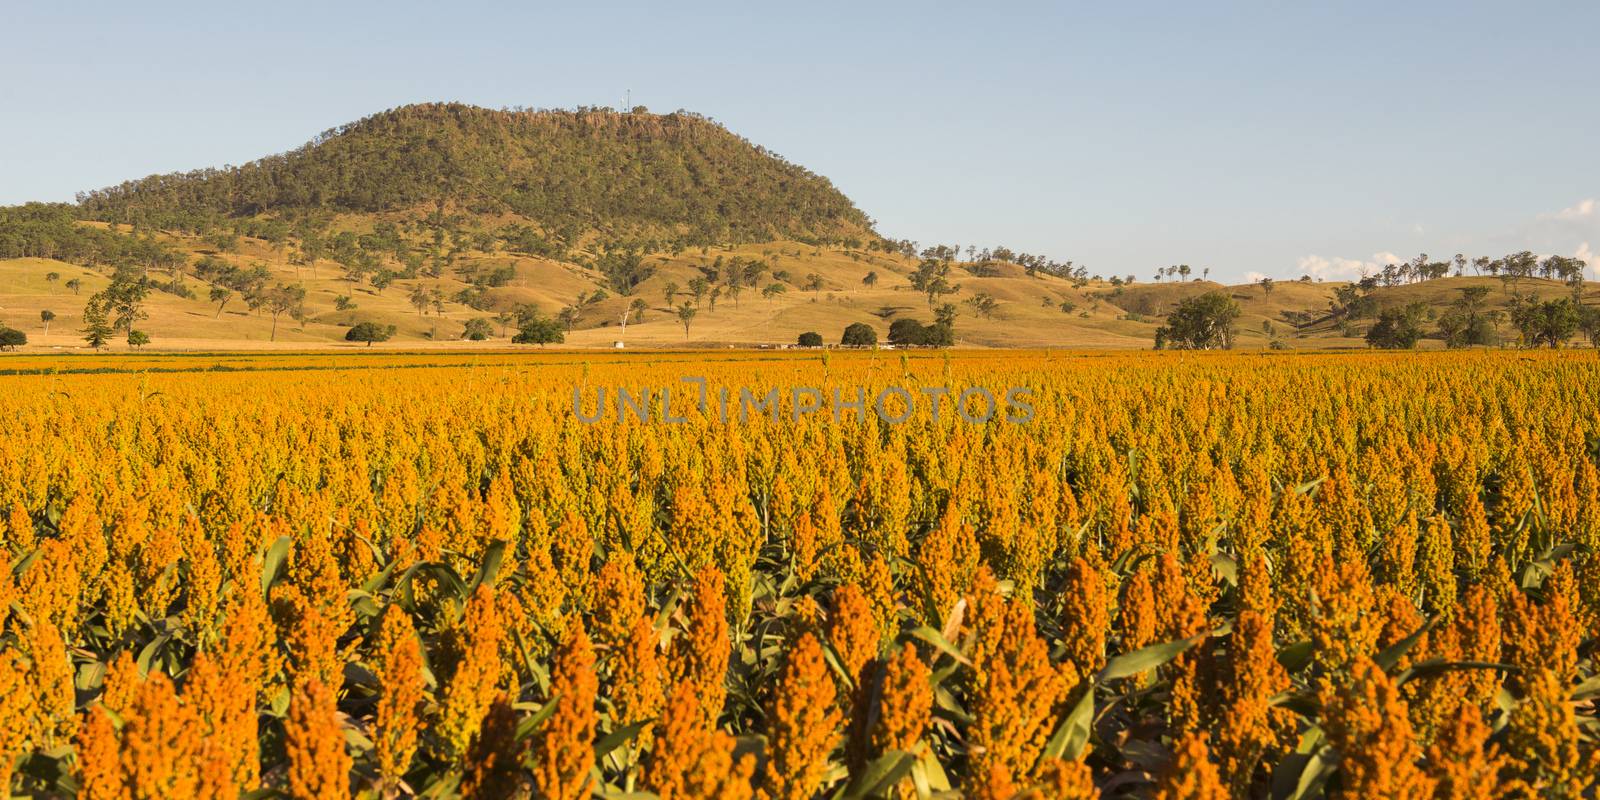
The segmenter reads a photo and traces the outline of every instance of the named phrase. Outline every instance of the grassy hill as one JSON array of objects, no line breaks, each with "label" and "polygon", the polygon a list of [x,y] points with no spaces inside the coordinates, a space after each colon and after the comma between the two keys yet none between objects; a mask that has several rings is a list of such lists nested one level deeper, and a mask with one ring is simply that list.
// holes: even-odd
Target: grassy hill
[{"label": "grassy hill", "polygon": [[[653,272],[627,296],[616,294],[584,306],[567,338],[568,345],[610,347],[620,340],[631,346],[744,346],[793,344],[800,332],[817,331],[833,342],[850,322],[868,322],[885,338],[892,319],[934,320],[925,296],[913,289],[908,277],[917,261],[898,255],[782,241],[647,257]],[[347,279],[339,264],[323,260],[295,265],[264,241],[243,237],[233,252],[219,252],[198,237],[169,237],[193,259],[210,258],[240,267],[265,267],[273,282],[306,288],[305,309],[299,320],[281,316],[272,342],[273,320],[265,310],[252,311],[236,296],[220,307],[206,300],[207,284],[187,278],[193,299],[158,290],[147,295],[147,320],[140,324],[159,348],[344,346],[344,331],[360,320],[398,327],[392,346],[504,347],[507,343],[497,322],[494,339],[481,343],[459,341],[468,319],[490,319],[521,304],[532,304],[550,316],[607,285],[604,274],[579,264],[516,254],[469,254],[458,259],[463,268],[510,266],[515,274],[505,285],[485,290],[489,308],[481,311],[453,301],[419,311],[407,301],[412,287],[435,288],[446,298],[473,287],[454,274],[400,281],[383,290]],[[1148,346],[1153,325],[1119,320],[1124,312],[1113,304],[1096,301],[1064,279],[1041,277],[961,277],[961,290],[947,299],[963,310],[957,322],[958,345],[971,346]],[[111,282],[106,273],[51,258],[0,259],[0,323],[28,332],[31,348],[81,347],[82,309],[87,298]],[[755,288],[704,296],[686,335],[675,307],[694,302],[688,286],[720,257],[764,261],[789,274],[787,282],[767,275],[763,283],[784,285],[784,292],[767,297]],[[962,301],[986,292],[999,302],[991,317],[981,316]],[[648,307],[622,328],[621,317],[636,297]],[[56,313],[47,336],[38,314],[46,308]],[[802,286],[813,273],[822,279],[822,288],[810,292]],[[871,271],[879,278],[870,288],[861,281]],[[342,296],[355,306],[344,311],[335,306]],[[670,283],[678,287],[670,305],[665,292]],[[1076,304],[1073,314],[1060,310],[1062,301]],[[82,282],[76,293],[64,285],[75,278]],[[158,282],[170,280],[166,272],[154,272]]]},{"label": "grassy hill", "polygon": [[[893,319],[910,318],[929,323],[934,315],[924,295],[912,288],[910,277],[918,261],[899,254],[779,241],[648,255],[644,260],[652,272],[627,295],[608,293],[604,300],[584,305],[567,337],[568,346],[609,348],[619,341],[630,347],[778,346],[792,344],[800,332],[817,331],[832,343],[851,322],[867,322],[884,338]],[[510,330],[494,319],[500,314],[527,303],[551,316],[608,285],[605,274],[584,264],[514,253],[466,253],[457,259],[464,271],[510,266],[513,276],[503,285],[486,289],[485,310],[450,301],[420,311],[407,300],[414,287],[436,289],[447,298],[473,287],[456,273],[399,280],[384,289],[350,279],[338,263],[320,259],[297,263],[267,241],[242,236],[232,252],[218,251],[201,236],[162,235],[190,261],[210,258],[241,267],[265,267],[273,282],[306,288],[304,314],[275,321],[265,310],[251,311],[237,295],[221,305],[207,301],[206,284],[186,277],[194,298],[153,290],[146,301],[148,319],[140,324],[160,349],[349,347],[343,335],[357,321],[373,321],[398,328],[392,347],[494,348],[507,346]],[[1081,286],[1055,276],[1003,269],[991,277],[977,277],[958,265],[954,272],[959,291],[943,300],[956,305],[958,347],[1150,347],[1156,327],[1185,298],[1209,291],[1223,291],[1240,304],[1240,347],[1262,348],[1274,339],[1291,348],[1365,347],[1360,337],[1372,320],[1345,322],[1328,314],[1338,283],[1279,282],[1269,293],[1257,284],[1226,286],[1209,281],[1113,286],[1093,281]],[[82,308],[87,298],[111,282],[107,272],[50,258],[0,259],[0,323],[27,332],[31,349],[81,348]],[[695,303],[688,287],[720,258],[764,261],[789,280],[763,279],[786,289],[768,297],[755,288],[706,293],[686,335],[675,307]],[[1488,309],[1505,311],[1511,298],[1510,288],[1495,278],[1444,278],[1373,290],[1379,307],[1422,301],[1436,316],[1468,286],[1489,287]],[[1523,280],[1516,291],[1546,299],[1571,296],[1559,281]],[[486,342],[462,341],[465,324],[470,319],[490,319],[495,334]],[[994,309],[985,316],[970,301],[981,294],[994,298]],[[622,318],[636,297],[648,306],[622,327]],[[47,309],[56,314],[47,334],[38,312]],[[803,288],[813,273],[823,280],[820,290]],[[1586,303],[1600,303],[1600,286],[1586,292]],[[868,272],[877,274],[875,286],[862,283]],[[669,304],[665,291],[670,284],[678,287]],[[65,286],[73,278],[80,282],[76,292]],[[341,296],[353,307],[337,308]]]}]

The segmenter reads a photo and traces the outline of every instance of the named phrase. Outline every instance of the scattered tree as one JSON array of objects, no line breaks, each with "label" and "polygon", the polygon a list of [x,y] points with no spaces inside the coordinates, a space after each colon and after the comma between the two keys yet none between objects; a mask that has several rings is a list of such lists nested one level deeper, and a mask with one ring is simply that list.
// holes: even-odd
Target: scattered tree
[{"label": "scattered tree", "polygon": [[519,322],[519,331],[511,341],[516,344],[537,344],[541,346],[551,343],[564,343],[564,333],[560,322],[543,316],[535,310],[521,315]]},{"label": "scattered tree", "polygon": [[992,318],[998,308],[999,304],[995,298],[986,293],[979,293],[966,301],[974,310],[980,316],[986,318]]},{"label": "scattered tree", "polygon": [[888,339],[889,343],[898,346],[921,346],[944,347],[953,345],[953,327],[947,323],[937,322],[932,325],[924,325],[915,319],[901,318],[891,323]]},{"label": "scattered tree", "polygon": [[504,311],[496,314],[495,318],[495,322],[501,326],[501,336],[506,337],[509,326],[518,319],[515,313]]},{"label": "scattered tree", "polygon": [[950,262],[939,259],[924,259],[911,277],[912,286],[918,291],[926,295],[929,306],[932,307],[940,297],[957,292],[960,287],[950,282]]},{"label": "scattered tree", "polygon": [[130,330],[127,335],[127,342],[130,347],[134,349],[140,349],[144,346],[150,343],[151,340],[148,334],[139,330]]},{"label": "scattered tree", "polygon": [[1423,336],[1422,320],[1426,311],[1426,304],[1415,302],[1402,307],[1391,307],[1381,310],[1377,321],[1364,337],[1369,346],[1380,349],[1412,349]]},{"label": "scattered tree", "polygon": [[302,312],[307,291],[301,286],[287,286],[280,284],[267,291],[264,298],[266,307],[272,318],[272,326],[269,340],[275,341],[275,335],[279,317],[285,313],[291,314],[292,318],[299,318]]},{"label": "scattered tree", "polygon": [[419,318],[422,316],[431,303],[432,299],[429,292],[426,287],[419,283],[408,293],[408,301],[417,311]]},{"label": "scattered tree", "polygon": [[823,347],[824,341],[819,333],[813,331],[809,331],[800,334],[797,339],[797,343],[798,347],[811,348]]},{"label": "scattered tree", "polygon": [[866,323],[857,322],[851,324],[844,329],[841,341],[841,345],[855,347],[871,347],[877,345],[877,335],[875,329]]},{"label": "scattered tree", "polygon": [[97,350],[104,346],[116,331],[110,322],[106,299],[99,294],[95,294],[87,303],[83,314],[84,326],[81,330],[87,343],[92,347]]},{"label": "scattered tree", "polygon": [[215,316],[219,318],[225,306],[233,295],[233,291],[221,286],[214,286],[210,289],[209,296],[210,301],[218,304],[218,310]]},{"label": "scattered tree", "polygon": [[621,316],[621,328],[624,332],[631,319],[642,321],[644,313],[648,308],[647,303],[642,299],[638,298],[634,298]]},{"label": "scattered tree", "polygon": [[350,328],[345,335],[346,341],[357,342],[364,342],[369,348],[373,342],[383,342],[388,340],[396,333],[396,327],[392,325],[384,326],[374,322],[368,321],[358,323]]},{"label": "scattered tree", "polygon": [[44,332],[47,336],[49,332],[49,327],[51,323],[56,317],[55,313],[50,310],[42,310],[40,313],[40,318],[44,327]]},{"label": "scattered tree", "polygon": [[110,316],[112,328],[116,331],[128,332],[139,321],[147,318],[147,314],[143,309],[143,302],[148,294],[150,285],[147,279],[133,275],[129,270],[119,269],[106,289],[96,295],[102,299],[102,306]]},{"label": "scattered tree", "polygon": [[0,351],[13,350],[27,344],[27,337],[23,331],[0,325]]},{"label": "scattered tree", "polygon": [[687,302],[677,309],[677,316],[685,331],[685,338],[688,340],[691,323],[699,310]]},{"label": "scattered tree", "polygon": [[1593,347],[1600,348],[1600,306],[1591,306],[1582,308],[1579,318],[1578,326]]},{"label": "scattered tree", "polygon": [[645,265],[643,252],[635,248],[609,249],[595,261],[595,268],[606,276],[607,282],[619,295],[627,296],[632,294],[640,284],[654,274],[654,268]]},{"label": "scattered tree", "polygon": [[1447,346],[1453,348],[1496,344],[1498,339],[1496,324],[1501,316],[1498,312],[1485,311],[1485,300],[1490,291],[1488,287],[1474,286],[1461,289],[1461,296],[1452,302],[1448,310],[1440,317],[1438,325]]},{"label": "scattered tree", "polygon": [[1525,345],[1532,347],[1544,346],[1558,348],[1578,332],[1581,320],[1579,306],[1569,298],[1541,302],[1527,297],[1518,297],[1512,304],[1510,315],[1513,324],[1521,334]]},{"label": "scattered tree", "polygon": [[1223,292],[1212,291],[1182,300],[1155,334],[1155,349],[1231,349],[1235,341],[1237,320],[1241,313],[1239,305]]},{"label": "scattered tree", "polygon": [[567,334],[571,333],[575,324],[579,321],[581,312],[576,306],[565,306],[558,314],[557,319],[561,324]]},{"label": "scattered tree", "polygon": [[473,341],[485,341],[493,335],[493,328],[490,320],[483,318],[472,318],[465,323],[462,338]]}]

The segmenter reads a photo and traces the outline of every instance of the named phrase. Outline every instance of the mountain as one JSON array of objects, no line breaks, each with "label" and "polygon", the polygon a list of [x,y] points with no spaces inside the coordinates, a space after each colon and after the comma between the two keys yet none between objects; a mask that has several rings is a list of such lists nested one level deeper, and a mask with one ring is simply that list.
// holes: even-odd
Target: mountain
[{"label": "mountain", "polygon": [[80,208],[89,219],[197,230],[205,217],[297,216],[312,213],[372,214],[449,208],[476,215],[511,215],[531,221],[548,234],[571,240],[592,230],[609,239],[649,237],[689,245],[781,240],[818,241],[870,235],[870,220],[827,180],[735,135],[705,117],[682,111],[664,115],[604,110],[498,111],[460,104],[422,104],[392,109],[326,132],[296,150],[239,166],[150,177],[79,195]]}]

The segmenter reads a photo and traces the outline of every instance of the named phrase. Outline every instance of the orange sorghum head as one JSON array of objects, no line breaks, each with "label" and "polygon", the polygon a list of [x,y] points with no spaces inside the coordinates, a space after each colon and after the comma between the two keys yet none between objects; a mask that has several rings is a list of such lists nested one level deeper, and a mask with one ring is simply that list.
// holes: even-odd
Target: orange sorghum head
[{"label": "orange sorghum head", "polygon": [[[664,672],[658,634],[651,617],[639,616],[633,621],[627,638],[620,649],[612,655],[611,699],[619,723],[628,724],[652,719],[659,715],[665,698]],[[654,725],[650,725],[640,732],[640,742],[649,742]]]},{"label": "orange sorghum head", "polygon": [[1105,665],[1106,632],[1110,629],[1110,604],[1105,580],[1098,570],[1081,557],[1074,559],[1068,570],[1060,598],[1059,622],[1062,632],[1066,661],[1072,663],[1080,675],[1093,675]]},{"label": "orange sorghum head", "polygon": [[1556,672],[1548,668],[1535,668],[1533,673],[1520,676],[1524,695],[1512,711],[1505,738],[1505,751],[1522,790],[1529,796],[1572,798],[1583,797],[1586,789],[1593,788],[1600,771],[1600,752],[1586,745],[1575,716],[1573,704],[1568,698],[1567,682]]},{"label": "orange sorghum head", "polygon": [[766,728],[768,746],[767,761],[762,780],[762,796],[771,800],[806,800],[820,792],[843,717],[835,703],[835,686],[820,643],[811,633],[803,633],[791,648],[768,702]]},{"label": "orange sorghum head", "polygon": [[255,687],[240,680],[240,675],[228,672],[210,653],[198,655],[185,680],[183,700],[194,709],[202,732],[199,757],[199,797],[221,799],[237,796],[254,788],[259,781],[259,736]]},{"label": "orange sorghum head", "polygon": [[[124,777],[119,735],[110,713],[97,703],[87,710],[76,741],[76,756],[79,785],[79,796],[85,800],[129,800],[132,796]],[[11,754],[7,753],[1,769],[8,781],[3,785],[9,788]]]},{"label": "orange sorghum head", "polygon": [[857,584],[845,584],[833,590],[833,608],[828,617],[827,636],[852,682],[859,683],[865,666],[878,656],[880,635],[869,599]]},{"label": "orange sorghum head", "polygon": [[348,798],[351,759],[346,749],[344,732],[334,690],[325,685],[314,675],[296,687],[289,705],[289,715],[285,725],[285,750],[288,756],[287,781],[290,794],[297,798]]},{"label": "orange sorghum head", "polygon": [[997,601],[1004,603],[997,615],[975,615],[977,641],[972,648],[972,673],[970,711],[974,720],[968,731],[969,745],[975,754],[968,788],[976,798],[996,798],[1008,796],[1001,791],[1024,779],[1031,772],[1049,736],[1056,712],[1063,705],[1068,691],[1062,673],[1049,661],[1047,644],[1036,633],[1032,608],[1018,600],[1002,601],[994,594],[992,600],[974,600],[974,610]]},{"label": "orange sorghum head", "polygon": [[1477,708],[1469,704],[1458,704],[1455,713],[1442,729],[1426,755],[1430,773],[1438,782],[1437,797],[1465,800],[1494,800],[1501,796],[1500,775],[1506,766],[1506,760],[1499,752],[1499,746],[1488,742],[1491,731]]},{"label": "orange sorghum head", "polygon": [[1329,742],[1340,751],[1345,790],[1357,797],[1422,797],[1431,794],[1435,783],[1419,766],[1421,751],[1409,720],[1407,704],[1401,697],[1399,687],[1369,658],[1359,656],[1350,671],[1349,682],[1341,685],[1326,681],[1319,696]]},{"label": "orange sorghum head", "polygon": [[125,781],[132,797],[190,797],[197,793],[199,779],[197,765],[202,739],[198,715],[192,705],[181,701],[172,684],[163,673],[150,672],[123,713],[124,722],[120,732],[121,756]]},{"label": "orange sorghum head", "polygon": [[725,679],[731,650],[723,574],[713,566],[706,566],[695,575],[687,607],[685,629],[678,634],[668,666],[673,683],[690,685],[708,722],[714,722],[720,715],[726,694]]},{"label": "orange sorghum head", "polygon": [[1160,776],[1153,796],[1155,800],[1228,800],[1230,792],[1221,780],[1217,766],[1212,762],[1204,733],[1187,733],[1174,743],[1174,757],[1168,767]]},{"label": "orange sorghum head", "polygon": [[593,740],[596,722],[595,704],[598,691],[594,651],[581,619],[575,618],[568,622],[566,637],[555,655],[551,683],[556,709],[540,728],[534,748],[533,781],[539,795],[554,800],[578,800],[590,794],[590,772],[594,762]]},{"label": "orange sorghum head", "polygon": [[663,800],[694,800],[712,797],[747,800],[754,796],[751,780],[756,764],[754,756],[748,754],[736,761],[734,753],[735,743],[732,737],[714,727],[706,718],[692,685],[683,682],[674,688],[658,723],[655,744],[643,775],[643,785]]},{"label": "orange sorghum head", "polygon": [[76,724],[74,675],[69,653],[58,629],[48,621],[36,621],[29,631],[25,642],[31,665],[29,673],[37,730],[41,746],[67,742],[75,734]]},{"label": "orange sorghum head", "polygon": [[1247,795],[1260,760],[1275,746],[1293,733],[1293,714],[1272,704],[1273,698],[1290,687],[1289,675],[1278,661],[1271,618],[1246,609],[1240,613],[1229,638],[1226,657],[1220,671],[1220,697],[1212,723],[1217,758],[1223,779],[1235,794]]},{"label": "orange sorghum head", "polygon": [[425,694],[424,668],[421,645],[409,615],[399,606],[391,606],[384,612],[375,646],[378,657],[374,666],[381,694],[378,700],[373,738],[379,778],[390,786],[400,781],[409,768],[417,746],[419,731],[427,726],[420,716]]},{"label": "orange sorghum head", "polygon": [[454,631],[458,644],[459,659],[443,691],[440,713],[439,733],[448,754],[455,758],[463,758],[473,733],[499,691],[498,682],[502,673],[501,650],[503,630],[493,589],[481,584],[469,600],[459,627]]},{"label": "orange sorghum head", "polygon": [[642,575],[631,554],[626,551],[619,551],[612,554],[596,575],[590,588],[589,608],[593,619],[592,625],[595,643],[603,647],[614,648],[624,644],[634,620],[645,613],[646,593]]}]

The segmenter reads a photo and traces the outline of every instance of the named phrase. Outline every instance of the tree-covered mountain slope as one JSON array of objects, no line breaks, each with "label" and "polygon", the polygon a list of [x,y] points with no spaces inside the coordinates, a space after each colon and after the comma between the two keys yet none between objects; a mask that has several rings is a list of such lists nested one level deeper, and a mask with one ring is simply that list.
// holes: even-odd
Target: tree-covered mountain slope
[{"label": "tree-covered mountain slope", "polygon": [[448,209],[481,216],[511,215],[532,222],[546,234],[569,242],[592,230],[606,240],[647,237],[686,244],[740,243],[778,239],[809,241],[868,235],[870,220],[827,180],[744,139],[704,117],[683,111],[663,115],[605,110],[498,111],[461,104],[423,104],[389,110],[325,132],[298,149],[239,166],[154,176],[79,195],[83,214],[102,221],[196,230],[209,218],[346,213],[374,214],[419,209]]}]

